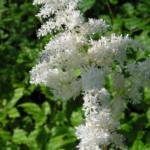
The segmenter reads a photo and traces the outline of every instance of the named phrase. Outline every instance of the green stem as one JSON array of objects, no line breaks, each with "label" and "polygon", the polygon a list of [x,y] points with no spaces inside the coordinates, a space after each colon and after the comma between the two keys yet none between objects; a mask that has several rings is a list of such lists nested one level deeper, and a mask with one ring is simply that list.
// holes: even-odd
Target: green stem
[{"label": "green stem", "polygon": [[110,5],[108,1],[106,1],[106,5],[108,9],[108,11],[110,15],[112,23],[114,22],[114,16]]},{"label": "green stem", "polygon": [[106,145],[104,145],[102,149],[103,150],[108,150]]}]

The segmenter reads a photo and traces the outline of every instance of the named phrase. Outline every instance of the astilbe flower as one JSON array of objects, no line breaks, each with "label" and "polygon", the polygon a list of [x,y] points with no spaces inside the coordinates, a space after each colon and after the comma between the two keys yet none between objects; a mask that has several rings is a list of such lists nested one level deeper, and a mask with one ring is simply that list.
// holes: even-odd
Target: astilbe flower
[{"label": "astilbe flower", "polygon": [[[145,86],[150,86],[150,59],[148,58],[140,62],[136,61],[128,61],[129,58],[128,53],[128,49],[135,49],[136,52],[144,50],[137,43],[127,36],[123,37],[122,35],[111,34],[111,35],[105,34],[109,26],[101,19],[90,19],[86,21],[78,8],[80,0],[34,0],[33,5],[41,5],[41,9],[37,15],[43,23],[38,32],[39,37],[51,34],[55,34],[45,47],[41,55],[41,60],[31,71],[31,83],[38,84],[43,84],[50,88],[53,91],[55,98],[60,98],[66,100],[71,98],[75,98],[81,93],[83,93],[83,108],[85,115],[85,122],[77,128],[76,134],[80,142],[77,147],[81,150],[100,150],[104,147],[109,146],[112,144],[121,149],[123,144],[122,136],[116,132],[119,128],[119,117],[126,107],[127,99],[137,104],[142,98],[140,91]],[[106,85],[106,79],[111,76],[113,95]],[[99,39],[92,38],[96,34],[100,35]]]}]

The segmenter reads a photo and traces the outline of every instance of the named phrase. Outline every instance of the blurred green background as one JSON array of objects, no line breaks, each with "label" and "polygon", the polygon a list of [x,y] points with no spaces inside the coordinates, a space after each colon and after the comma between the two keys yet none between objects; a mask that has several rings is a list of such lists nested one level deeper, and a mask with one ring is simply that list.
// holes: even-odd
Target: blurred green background
[{"label": "blurred green background", "polygon": [[[82,98],[78,97],[77,99],[64,102],[60,100],[54,100],[53,96],[48,89],[42,86],[38,86],[30,85],[29,81],[30,79],[29,72],[33,66],[38,62],[39,54],[48,39],[46,37],[39,40],[36,36],[36,32],[40,25],[40,21],[35,16],[38,10],[38,8],[32,6],[32,1],[28,0],[0,0],[0,150],[75,150],[78,142],[74,134],[76,125],[77,126],[83,121],[82,102]],[[106,22],[112,26],[112,31],[121,34],[128,34],[135,39],[143,44],[146,48],[150,49],[150,0],[83,0],[79,7],[86,17],[103,18]],[[143,97],[143,103],[138,105],[129,104],[128,107],[124,113],[121,122],[121,132],[124,136],[126,140],[127,150],[150,150],[150,90],[146,88]]]}]

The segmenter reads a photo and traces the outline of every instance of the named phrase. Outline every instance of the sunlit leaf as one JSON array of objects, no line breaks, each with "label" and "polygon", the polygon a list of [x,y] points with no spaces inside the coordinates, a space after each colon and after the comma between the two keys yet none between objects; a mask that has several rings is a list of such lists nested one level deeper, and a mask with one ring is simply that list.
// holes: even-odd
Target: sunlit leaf
[{"label": "sunlit leaf", "polygon": [[31,115],[36,122],[36,125],[37,127],[42,125],[46,120],[47,117],[46,117],[44,113],[38,105],[34,103],[24,103],[19,106],[22,107],[27,114]]},{"label": "sunlit leaf", "polygon": [[15,129],[13,134],[12,141],[17,144],[25,144],[27,140],[27,135],[26,137],[27,134],[25,130],[21,129]]}]

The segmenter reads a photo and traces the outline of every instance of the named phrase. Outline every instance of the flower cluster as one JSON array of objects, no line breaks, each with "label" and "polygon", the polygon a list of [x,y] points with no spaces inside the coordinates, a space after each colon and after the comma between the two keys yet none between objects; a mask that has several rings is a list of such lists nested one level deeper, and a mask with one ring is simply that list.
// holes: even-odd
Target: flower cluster
[{"label": "flower cluster", "polygon": [[112,108],[110,104],[110,96],[108,92],[105,88],[100,89],[102,90],[91,90],[87,91],[84,95],[84,99],[83,110],[85,111],[85,115],[86,119],[85,124],[78,127],[77,130],[76,134],[79,139],[81,139],[81,141],[78,147],[82,150],[101,150],[100,145],[108,145],[111,143],[116,143],[114,144],[118,147],[121,147],[122,145],[122,136],[116,133],[116,129],[119,127],[119,123],[118,120],[115,119],[112,113]]},{"label": "flower cluster", "polygon": [[[82,126],[77,127],[76,135],[80,140],[78,147],[81,150],[100,150],[104,147],[113,144],[121,149],[122,145],[122,136],[117,133],[117,129],[119,128],[119,117],[121,112],[125,109],[126,103],[126,99],[130,100],[134,103],[138,102],[142,99],[140,91],[144,86],[150,86],[150,59],[148,58],[140,62],[128,61],[129,58],[128,53],[128,49],[136,49],[136,51],[143,51],[139,45],[127,36],[123,37],[122,35],[119,36],[115,34],[108,35],[105,34],[109,26],[101,19],[90,19],[86,21],[80,12],[78,8],[80,1],[78,0],[34,0],[34,5],[41,5],[41,9],[37,15],[43,23],[38,32],[38,37],[50,34],[54,35],[46,45],[41,55],[41,60],[31,71],[31,83],[38,84],[44,84],[52,90],[56,98],[60,98],[65,100],[76,97],[81,93],[83,93],[83,109],[85,113],[85,121]],[[107,76],[111,77],[112,83],[113,94],[107,89],[106,82]],[[92,38],[97,34],[100,36],[99,39]]]}]

